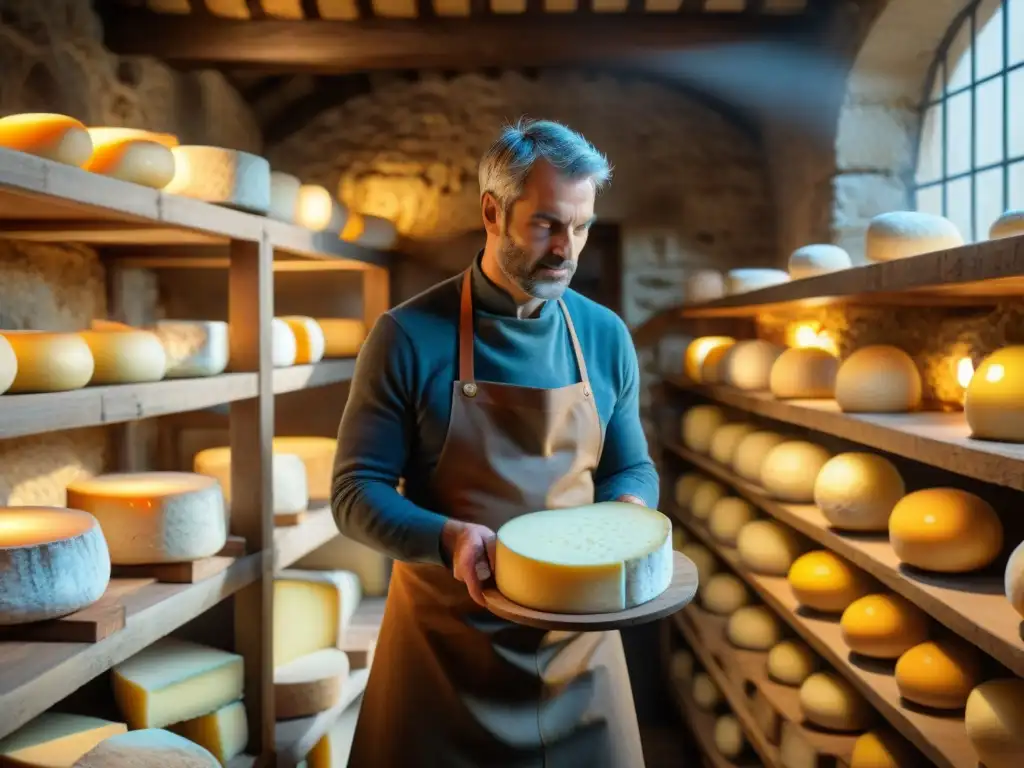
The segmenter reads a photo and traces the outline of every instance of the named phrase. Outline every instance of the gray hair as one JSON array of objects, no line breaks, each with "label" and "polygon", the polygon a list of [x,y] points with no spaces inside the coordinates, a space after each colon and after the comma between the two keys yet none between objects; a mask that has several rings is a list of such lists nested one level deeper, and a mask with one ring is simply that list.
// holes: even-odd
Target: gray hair
[{"label": "gray hair", "polygon": [[478,174],[481,194],[490,192],[506,211],[521,196],[526,177],[537,160],[545,160],[569,178],[575,179],[588,178],[594,183],[596,191],[600,192],[611,178],[611,167],[606,157],[580,134],[555,121],[535,121],[522,118],[515,123],[507,126],[481,159]]}]

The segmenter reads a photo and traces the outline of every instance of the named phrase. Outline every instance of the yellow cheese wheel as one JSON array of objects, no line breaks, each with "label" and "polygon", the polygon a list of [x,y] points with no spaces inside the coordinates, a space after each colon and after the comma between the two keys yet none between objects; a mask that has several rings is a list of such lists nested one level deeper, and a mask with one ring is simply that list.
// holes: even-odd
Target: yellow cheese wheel
[{"label": "yellow cheese wheel", "polygon": [[844,641],[852,652],[875,658],[896,659],[913,647],[928,640],[929,621],[927,616],[907,600],[895,594],[871,594],[858,599],[849,605],[843,613],[840,624]]},{"label": "yellow cheese wheel", "polygon": [[325,336],[317,321],[310,317],[300,316],[284,316],[279,319],[285,322],[293,333],[296,339],[297,349],[295,364],[300,365],[315,363],[323,359],[326,345]]},{"label": "yellow cheese wheel", "polygon": [[919,705],[941,709],[959,709],[964,707],[971,691],[977,683],[980,675],[981,657],[976,648],[957,638],[950,637],[934,641],[926,641],[906,651],[896,663],[895,674],[897,684],[902,697]]},{"label": "yellow cheese wheel", "polygon": [[779,621],[774,613],[766,607],[761,605],[741,607],[730,616],[727,626],[727,638],[735,646],[749,650],[766,651],[775,645],[781,640],[782,632]]},{"label": "yellow cheese wheel", "polygon": [[94,371],[90,383],[94,385],[109,385],[153,382],[163,379],[166,369],[167,359],[165,349],[158,336],[150,332],[137,330],[115,331],[84,331],[79,333],[90,349],[94,362]]},{"label": "yellow cheese wheel", "polygon": [[691,542],[683,545],[679,550],[681,554],[688,558],[693,563],[698,572],[698,583],[704,582],[711,578],[719,569],[719,564],[715,557],[707,548],[700,544],[695,542]]},{"label": "yellow cheese wheel", "polygon": [[964,405],[965,415],[973,437],[977,438],[1019,443],[1024,441],[1024,409],[1020,401],[1020,393],[1024,384],[1024,346],[1010,346],[1001,349],[984,359],[971,379],[966,391]]},{"label": "yellow cheese wheel", "polygon": [[688,510],[694,494],[697,489],[707,478],[702,474],[695,472],[688,472],[680,476],[676,482],[674,496],[675,503],[680,510]]},{"label": "yellow cheese wheel", "polygon": [[17,357],[11,344],[4,336],[0,336],[0,394],[6,392],[12,385],[17,375]]},{"label": "yellow cheese wheel", "polygon": [[917,768],[924,765],[924,759],[908,742],[889,728],[880,728],[863,734],[855,741],[848,768]]},{"label": "yellow cheese wheel", "polygon": [[726,422],[726,417],[724,411],[716,406],[706,405],[701,405],[689,409],[682,418],[681,433],[684,446],[693,451],[703,454],[708,453],[713,436],[716,430]]},{"label": "yellow cheese wheel", "polygon": [[758,339],[737,342],[730,350],[726,362],[726,383],[737,388],[748,391],[768,390],[771,368],[784,349],[767,341]]},{"label": "yellow cheese wheel", "polygon": [[736,543],[741,562],[750,570],[756,573],[775,576],[783,576],[787,575],[793,563],[805,549],[799,536],[788,526],[773,520],[755,520],[744,525],[737,537]]},{"label": "yellow cheese wheel", "polygon": [[1009,558],[1004,573],[1004,591],[1009,602],[1018,613],[1024,616],[1024,541],[1014,549]]},{"label": "yellow cheese wheel", "polygon": [[999,518],[992,506],[978,496],[959,489],[949,488],[932,488],[908,494],[894,507],[889,520],[889,536],[892,547],[902,562],[925,570],[949,573],[962,573],[985,568],[998,557],[1003,545],[1003,529]]},{"label": "yellow cheese wheel", "polygon": [[12,115],[0,118],[0,147],[38,156],[53,161],[80,167],[88,161],[92,153],[92,142],[85,126],[76,119],[64,115],[49,113],[27,113]]},{"label": "yellow cheese wheel", "polygon": [[980,761],[988,768],[1020,768],[1024,763],[1024,678],[1005,678],[987,681],[977,686],[969,695],[965,711],[965,723],[967,734]]},{"label": "yellow cheese wheel", "polygon": [[769,677],[780,684],[796,687],[801,685],[812,674],[819,668],[819,658],[806,644],[797,640],[785,640],[773,646],[769,652],[766,663],[766,667]]},{"label": "yellow cheese wheel", "polygon": [[710,445],[709,454],[714,461],[727,466],[731,463],[732,458],[736,449],[743,438],[756,431],[756,426],[746,423],[729,423],[718,428],[713,435]]},{"label": "yellow cheese wheel", "polygon": [[34,393],[68,391],[81,388],[88,384],[94,373],[94,361],[89,346],[78,334],[4,330],[0,334],[8,341],[14,352],[17,360],[16,376],[8,391],[12,393]]},{"label": "yellow cheese wheel", "polygon": [[735,450],[732,460],[732,468],[740,477],[752,482],[759,483],[761,478],[761,467],[768,454],[773,448],[788,440],[783,435],[770,431],[758,431],[744,437]]},{"label": "yellow cheese wheel", "polygon": [[774,497],[782,501],[798,503],[809,503],[813,501],[815,483],[818,473],[831,456],[827,450],[822,447],[806,441],[785,441],[769,451],[761,465],[760,474],[760,484]]},{"label": "yellow cheese wheel", "polygon": [[737,757],[742,753],[746,745],[745,737],[738,720],[731,713],[718,717],[715,723],[713,735],[715,746],[718,751],[724,758],[731,759]]},{"label": "yellow cheese wheel", "polygon": [[316,318],[316,322],[322,330],[325,340],[324,358],[337,358],[356,357],[366,337],[367,332],[365,323],[361,319],[347,318]]},{"label": "yellow cheese wheel", "polygon": [[922,390],[921,376],[914,361],[907,353],[896,347],[887,345],[874,345],[858,349],[841,363],[836,376],[835,399],[841,410],[853,413],[901,413],[916,409],[921,404]]},{"label": "yellow cheese wheel", "polygon": [[713,507],[708,518],[708,528],[712,536],[718,541],[729,546],[735,546],[739,531],[747,524],[757,518],[757,512],[753,506],[745,500],[737,497],[725,497],[718,500]]},{"label": "yellow cheese wheel", "polygon": [[701,601],[705,609],[712,613],[720,615],[730,615],[749,602],[749,593],[743,582],[734,575],[727,573],[719,573],[712,576],[700,586]]},{"label": "yellow cheese wheel", "polygon": [[800,687],[800,704],[805,718],[813,724],[830,730],[846,732],[855,732],[864,730],[870,727],[875,718],[874,710],[849,682],[832,672],[818,672],[809,676]]},{"label": "yellow cheese wheel", "polygon": [[734,345],[730,344],[713,347],[705,356],[701,365],[700,374],[700,381],[705,384],[713,385],[726,383],[726,376],[729,353]]},{"label": "yellow cheese wheel", "polygon": [[707,336],[696,338],[688,344],[684,354],[684,370],[688,378],[694,382],[701,382],[701,368],[706,357],[711,350],[717,347],[727,348],[735,343],[735,339],[725,336]]},{"label": "yellow cheese wheel", "polygon": [[696,705],[703,710],[710,711],[723,701],[723,697],[719,688],[712,678],[705,672],[698,672],[693,679],[692,696]]},{"label": "yellow cheese wheel", "polygon": [[788,581],[795,597],[802,605],[815,610],[831,613],[842,612],[857,599],[868,594],[872,586],[871,580],[861,571],[828,550],[819,550],[804,554],[794,562],[787,576]]},{"label": "yellow cheese wheel", "polygon": [[826,462],[818,474],[814,486],[814,501],[831,525],[839,529],[854,531],[887,531],[889,518],[893,508],[905,494],[905,484],[897,468],[884,457],[871,453],[856,452],[837,455]]},{"label": "yellow cheese wheel", "polygon": [[91,172],[162,190],[173,178],[175,171],[175,158],[170,146],[157,135],[131,129],[95,128],[89,130],[94,152],[83,168]]},{"label": "yellow cheese wheel", "polygon": [[831,398],[834,392],[835,380],[839,362],[832,354],[820,348],[791,348],[783,352],[775,361],[771,369],[769,383],[770,390],[775,397],[781,399],[802,399]]},{"label": "yellow cheese wheel", "polygon": [[704,480],[694,492],[690,505],[690,512],[692,516],[700,520],[708,519],[716,503],[727,495],[727,489],[721,484],[713,480]]}]

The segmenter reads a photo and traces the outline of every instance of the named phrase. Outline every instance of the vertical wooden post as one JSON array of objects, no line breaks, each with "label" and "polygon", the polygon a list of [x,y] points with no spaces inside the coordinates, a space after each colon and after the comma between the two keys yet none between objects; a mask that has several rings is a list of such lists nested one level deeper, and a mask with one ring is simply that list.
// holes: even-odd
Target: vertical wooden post
[{"label": "vertical wooden post", "polygon": [[363,271],[363,318],[368,332],[372,328],[378,317],[390,308],[390,292],[389,271],[378,267],[371,267]]},{"label": "vertical wooden post", "polygon": [[250,741],[247,752],[259,756],[258,766],[275,765],[272,649],[273,585],[273,529],[271,464],[274,417],[274,397],[272,379],[273,249],[265,233],[260,242],[232,241],[230,248],[229,289],[230,358],[232,370],[256,372],[259,390],[255,399],[232,403],[230,407],[231,483],[232,490],[231,531],[246,538],[249,552],[264,551],[261,579],[235,595],[235,646],[245,659],[245,702],[249,721]]}]

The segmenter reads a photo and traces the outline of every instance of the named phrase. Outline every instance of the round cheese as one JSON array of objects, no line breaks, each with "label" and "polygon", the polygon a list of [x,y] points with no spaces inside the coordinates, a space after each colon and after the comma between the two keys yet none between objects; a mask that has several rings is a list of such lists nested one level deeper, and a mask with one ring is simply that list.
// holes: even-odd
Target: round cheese
[{"label": "round cheese", "polygon": [[773,646],[769,652],[766,663],[767,672],[770,678],[781,684],[796,687],[802,685],[805,680],[819,668],[819,660],[816,654],[805,644],[798,640],[785,640]]},{"label": "round cheese", "polygon": [[102,741],[75,762],[72,768],[146,768],[150,766],[164,768],[220,768],[220,762],[206,749],[183,737],[166,730],[158,729],[143,729],[115,735]]},{"label": "round cheese", "polygon": [[907,600],[895,594],[871,594],[855,600],[843,612],[840,625],[844,642],[855,653],[874,658],[897,659],[909,649],[926,641],[929,633],[929,621],[927,616]]},{"label": "round cheese", "polygon": [[270,205],[268,213],[270,218],[292,224],[296,223],[299,194],[303,182],[296,176],[275,170],[270,173]]},{"label": "round cheese", "polygon": [[[306,511],[309,505],[309,497],[306,468],[300,456],[274,450],[272,454],[271,468],[272,508],[275,515],[296,513]],[[231,448],[226,446],[208,448],[199,452],[193,458],[193,472],[211,477],[217,480],[223,495],[225,504],[230,510],[231,500]]]},{"label": "round cheese", "polygon": [[330,709],[338,704],[341,699],[343,688],[350,671],[350,663],[347,653],[335,648],[326,648],[300,657],[274,669],[274,695],[275,717],[280,720],[310,716]]},{"label": "round cheese", "polygon": [[163,346],[167,361],[165,378],[182,378],[216,376],[225,371],[229,361],[229,334],[228,323],[221,321],[188,321],[166,320],[157,322],[154,332]]},{"label": "round cheese", "polygon": [[725,296],[725,279],[720,271],[707,269],[698,269],[689,273],[685,278],[683,286],[683,304],[698,304],[716,300]]},{"label": "round cheese", "polygon": [[723,485],[713,480],[704,480],[697,488],[692,497],[690,507],[690,512],[692,516],[700,520],[708,519],[715,505],[720,500],[726,496],[727,490]]},{"label": "round cheese", "polygon": [[57,162],[80,167],[88,161],[92,153],[92,142],[85,126],[76,119],[61,114],[45,113],[27,113],[0,117],[0,147],[34,155]]},{"label": "round cheese", "polygon": [[951,638],[924,642],[908,650],[900,656],[895,668],[895,677],[901,696],[909,701],[923,706],[941,709],[959,709],[964,707],[971,691],[977,683],[980,675],[981,661],[979,651],[962,640]]},{"label": "round cheese", "polygon": [[325,341],[324,358],[339,358],[356,357],[367,335],[366,325],[361,319],[345,318],[315,318],[323,333]]},{"label": "round cheese", "polygon": [[0,625],[26,624],[71,614],[92,604],[104,594],[110,578],[110,555],[100,525],[91,514],[73,509],[25,506],[0,508]]},{"label": "round cheese", "polygon": [[811,244],[797,249],[790,256],[788,263],[788,272],[791,279],[801,279],[850,268],[853,264],[849,255],[842,247],[830,244]]},{"label": "round cheese", "polygon": [[359,214],[350,211],[341,234],[341,239],[349,242],[353,242],[368,248],[387,250],[391,249],[397,242],[398,234],[394,223],[387,219],[366,214]]},{"label": "round cheese", "polygon": [[861,731],[870,727],[875,718],[875,713],[868,703],[846,680],[831,672],[818,672],[809,676],[800,687],[800,705],[805,718],[813,724],[831,730],[845,732]]},{"label": "round cheese", "polygon": [[914,362],[908,354],[896,347],[887,345],[874,345],[860,348],[842,362],[836,375],[835,398],[841,410],[853,413],[901,413],[916,409],[921,404],[922,390],[921,377]]},{"label": "round cheese", "polygon": [[13,384],[17,375],[17,357],[13,347],[6,337],[0,335],[0,394],[6,392]]},{"label": "round cheese", "polygon": [[916,768],[923,764],[923,759],[917,751],[899,735],[887,728],[866,732],[857,738],[850,757],[849,768]]},{"label": "round cheese", "polygon": [[964,409],[966,418],[972,437],[1016,443],[1024,442],[1024,408],[1021,404],[1019,394],[1024,386],[1024,346],[1009,346],[1001,349],[984,359],[971,379],[965,394]]},{"label": "round cheese", "polygon": [[163,345],[155,334],[147,331],[128,330],[124,331],[84,331],[79,334],[88,346],[94,361],[94,371],[90,383],[94,385],[110,385],[152,382],[163,379],[167,360]]},{"label": "round cheese", "polygon": [[787,578],[795,597],[802,605],[815,610],[831,613],[843,612],[852,602],[869,593],[872,581],[862,572],[826,549],[804,554],[793,563]]},{"label": "round cheese", "polygon": [[734,344],[713,347],[705,356],[700,368],[700,379],[701,383],[712,385],[726,383],[726,376],[729,356]]},{"label": "round cheese", "polygon": [[829,398],[833,396],[839,362],[833,355],[823,349],[808,347],[787,349],[776,359],[771,369],[769,383],[770,390],[775,397],[781,399],[808,399]]},{"label": "round cheese", "polygon": [[899,472],[891,462],[876,454],[854,452],[837,455],[826,462],[818,474],[814,486],[814,502],[832,526],[842,530],[871,532],[888,530],[888,521],[893,508],[905,494],[905,484]]},{"label": "round cheese", "polygon": [[680,476],[676,482],[674,492],[674,499],[676,504],[679,509],[685,511],[689,509],[694,494],[698,487],[708,479],[698,472],[687,472]]},{"label": "round cheese", "polygon": [[1009,602],[1018,613],[1024,616],[1024,541],[1014,549],[1009,558],[1004,573],[1004,592]]},{"label": "round cheese", "polygon": [[1008,210],[1001,215],[991,226],[989,232],[989,239],[994,240],[1024,235],[1024,211],[1020,210]]},{"label": "round cheese", "polygon": [[734,645],[740,648],[751,650],[766,651],[775,645],[781,640],[782,632],[779,622],[774,613],[763,605],[742,606],[730,616],[727,626],[727,638]]},{"label": "round cheese", "polygon": [[695,660],[693,655],[689,650],[680,649],[674,651],[671,656],[670,663],[670,675],[677,686],[691,683],[693,679]]},{"label": "round cheese", "polygon": [[698,383],[702,381],[701,370],[708,353],[713,349],[721,347],[727,348],[735,344],[735,339],[725,336],[708,336],[696,338],[687,345],[684,355],[684,372],[691,381]]},{"label": "round cheese", "polygon": [[326,345],[325,337],[321,328],[313,318],[302,316],[285,316],[278,319],[286,322],[296,339],[296,353],[295,364],[302,365],[316,363],[323,359]]},{"label": "round cheese", "polygon": [[761,467],[765,459],[772,449],[787,440],[783,435],[769,431],[759,431],[750,434],[742,439],[734,452],[731,464],[733,469],[741,478],[753,482],[760,482],[761,474]]},{"label": "round cheese", "polygon": [[274,437],[273,442],[273,451],[298,455],[305,464],[310,498],[323,502],[331,501],[332,493],[333,471],[335,455],[337,450],[337,439],[317,436],[292,436],[288,437]]},{"label": "round cheese", "polygon": [[736,542],[741,562],[750,570],[763,575],[786,576],[794,561],[803,552],[804,548],[796,532],[787,526],[774,520],[756,520],[745,524],[738,534]]},{"label": "round cheese", "polygon": [[1024,762],[1024,681],[1020,678],[993,679],[980,684],[971,692],[967,700],[965,712],[965,724],[968,737],[980,761],[988,768],[1019,768]]},{"label": "round cheese", "polygon": [[270,206],[270,166],[266,159],[253,154],[218,147],[206,146],[183,145],[171,149],[175,159],[175,174],[164,191],[260,214],[268,213]]},{"label": "round cheese", "polygon": [[88,171],[160,190],[169,183],[175,174],[175,159],[171,148],[164,143],[134,131],[122,132],[118,129],[89,129],[93,149],[92,155],[83,167]]},{"label": "round cheese", "polygon": [[670,520],[660,512],[629,503],[605,502],[575,508],[548,510],[523,515],[507,521],[498,529],[495,559],[495,578],[498,589],[509,599],[528,608],[558,613],[597,613],[621,611],[653,599],[666,590],[672,580],[673,562]]},{"label": "round cheese", "polygon": [[726,370],[726,383],[742,390],[752,391],[768,389],[772,367],[784,350],[779,346],[763,340],[749,340],[736,343],[730,350],[725,362]]},{"label": "round cheese", "polygon": [[296,364],[298,352],[298,342],[295,334],[289,324],[281,318],[272,318],[271,330],[272,334],[272,363],[274,367],[288,367]]},{"label": "round cheese", "polygon": [[742,268],[728,271],[726,277],[726,291],[728,295],[734,295],[762,289],[788,282],[790,278],[789,274],[782,270],[763,268]]},{"label": "round cheese", "polygon": [[710,577],[706,582],[701,585],[700,592],[701,601],[705,609],[712,613],[720,615],[729,615],[749,602],[749,594],[744,584],[736,576],[726,573],[719,573]]},{"label": "round cheese", "polygon": [[326,231],[340,234],[345,225],[347,217],[347,210],[323,186],[312,184],[302,184],[299,190],[297,198],[295,213],[296,223],[314,231]]},{"label": "round cheese", "polygon": [[719,569],[719,565],[717,560],[710,550],[700,544],[695,542],[691,542],[683,545],[679,551],[693,563],[698,572],[698,583],[705,582],[713,576]]},{"label": "round cheese", "polygon": [[742,753],[746,745],[745,737],[738,721],[734,715],[729,714],[718,717],[715,723],[713,735],[716,748],[723,757],[730,759],[737,757]]},{"label": "round cheese", "polygon": [[696,705],[703,710],[710,711],[723,701],[723,697],[720,690],[712,678],[706,672],[698,672],[693,679],[692,695]]},{"label": "round cheese", "polygon": [[224,547],[227,535],[227,517],[220,488],[214,479],[200,474],[173,472],[146,472],[126,474],[110,474],[76,480],[67,486],[67,506],[89,512],[98,520],[108,544],[111,563],[115,565],[155,564],[192,561],[215,555]]},{"label": "round cheese", "polygon": [[820,446],[804,441],[786,441],[773,448],[767,455],[761,465],[760,476],[760,484],[774,497],[783,501],[797,503],[809,503],[813,501],[815,484],[818,473],[831,457],[828,451]]},{"label": "round cheese", "polygon": [[682,417],[681,434],[684,446],[693,451],[703,454],[708,453],[714,432],[726,422],[726,417],[724,411],[716,406],[706,405],[691,407]]},{"label": "round cheese", "polygon": [[708,527],[711,534],[716,540],[728,546],[735,546],[740,530],[757,517],[757,512],[751,504],[743,499],[735,497],[724,497],[715,503],[708,518]]},{"label": "round cheese", "polygon": [[1000,520],[992,506],[977,496],[962,490],[950,488],[931,488],[909,494],[895,505],[889,519],[889,540],[896,554],[905,564],[926,570],[947,573],[963,573],[981,569],[992,563],[999,555],[1003,542],[1003,529]]},{"label": "round cheese", "polygon": [[868,261],[882,262],[911,257],[922,254],[960,247],[964,241],[955,224],[942,216],[916,211],[895,211],[876,216],[870,221],[866,236],[866,257]]},{"label": "round cheese", "polygon": [[746,423],[729,423],[716,430],[712,438],[709,450],[710,457],[721,464],[729,466],[736,449],[743,438],[756,431],[756,426]]},{"label": "round cheese", "polygon": [[94,363],[92,353],[86,341],[78,334],[4,330],[0,333],[13,349],[17,362],[16,376],[8,391],[13,394],[68,391],[81,388],[88,384],[94,373]]}]

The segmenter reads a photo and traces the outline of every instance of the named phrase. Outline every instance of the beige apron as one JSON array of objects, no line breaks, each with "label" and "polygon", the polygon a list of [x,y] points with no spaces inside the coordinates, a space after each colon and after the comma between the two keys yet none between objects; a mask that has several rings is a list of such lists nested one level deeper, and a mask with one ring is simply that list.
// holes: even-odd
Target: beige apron
[{"label": "beige apron", "polygon": [[[393,570],[383,622],[349,764],[350,768],[644,768],[639,733],[620,635],[617,631],[588,633],[547,632],[512,624],[477,606],[449,569],[434,565],[397,563]],[[602,451],[602,430],[577,336],[563,301],[558,302],[564,315],[581,376],[580,383],[551,390],[475,381],[473,371],[473,314],[469,271],[463,280],[459,332],[459,381],[454,383],[450,424],[432,484],[445,515],[497,529],[504,521],[526,512],[593,502],[593,475]]]}]

